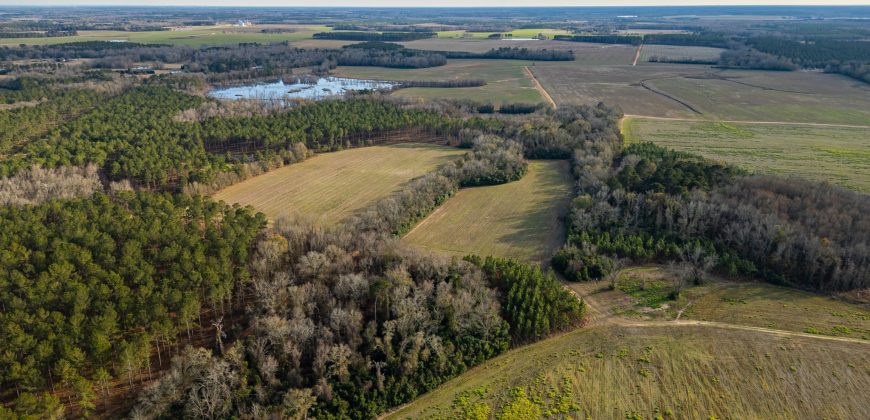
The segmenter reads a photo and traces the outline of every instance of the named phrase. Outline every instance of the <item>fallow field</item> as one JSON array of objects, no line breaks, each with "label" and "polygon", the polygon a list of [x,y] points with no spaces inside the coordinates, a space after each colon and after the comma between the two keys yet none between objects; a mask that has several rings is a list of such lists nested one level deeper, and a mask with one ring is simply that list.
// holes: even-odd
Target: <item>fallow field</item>
[{"label": "fallow field", "polygon": [[541,262],[548,258],[556,248],[562,244],[564,235],[561,217],[566,213],[571,194],[571,178],[566,161],[530,161],[528,173],[520,180],[506,184],[463,189],[437,209],[404,237],[404,241],[422,248],[459,256],[471,254],[509,257],[531,262]]},{"label": "fallow field", "polygon": [[774,417],[784,419],[812,418],[857,419],[870,417],[870,405],[866,404],[866,390],[870,382],[870,343],[865,343],[736,329],[693,325],[689,323],[653,323],[646,325],[621,325],[611,324],[580,329],[511,351],[469,371],[391,414],[388,418],[482,418],[521,413],[535,418],[548,415],[558,418],[621,418],[636,419],[659,418],[719,418],[760,419]]},{"label": "fallow field", "polygon": [[334,224],[356,211],[389,194],[402,184],[414,178],[430,172],[440,165],[464,153],[462,150],[444,146],[416,144],[403,144],[399,145],[365,147],[336,152],[320,154],[301,163],[290,165],[233,185],[216,193],[214,198],[225,202],[251,206],[267,215],[271,221],[283,216],[298,215],[310,217],[326,224]]},{"label": "fallow field", "polygon": [[662,146],[693,153],[717,160],[722,160],[752,170],[789,175],[799,175],[810,179],[827,181],[862,192],[870,192],[870,128],[788,124],[763,124],[666,120],[631,118],[624,121],[623,130],[627,142],[651,141]]}]

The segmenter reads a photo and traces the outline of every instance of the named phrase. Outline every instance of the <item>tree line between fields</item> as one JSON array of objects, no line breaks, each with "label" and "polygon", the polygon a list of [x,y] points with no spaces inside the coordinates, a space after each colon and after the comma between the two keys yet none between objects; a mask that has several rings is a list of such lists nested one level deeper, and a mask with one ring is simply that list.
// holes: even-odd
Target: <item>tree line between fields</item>
[{"label": "tree line between fields", "polygon": [[[500,184],[520,179],[527,171],[526,159],[573,159],[577,187],[569,222],[569,240],[553,259],[553,265],[571,281],[608,277],[625,261],[677,263],[683,273],[674,291],[712,270],[822,291],[870,288],[869,197],[827,185],[764,175],[750,175],[727,165],[648,144],[624,146],[618,128],[621,112],[603,105],[537,109],[525,114],[489,114],[484,103],[435,101],[421,104],[375,96],[307,103],[280,109],[229,107],[183,93],[193,81],[175,76],[159,78],[125,90],[51,129],[48,137],[10,145],[11,155],[0,162],[5,177],[0,180],[0,261],[6,274],[0,280],[0,337],[8,349],[0,355],[3,401],[13,401],[3,415],[52,416],[65,410],[58,396],[87,412],[96,409],[112,386],[138,387],[171,358],[171,368],[139,393],[133,417],[370,417],[410,400],[515,344],[530,342],[581,322],[585,305],[539,269],[513,261],[472,256],[460,261],[419,254],[396,239],[460,189],[469,186]],[[366,134],[413,127],[451,138],[470,151],[357,213],[339,228],[328,229],[293,220],[279,221],[266,231],[263,215],[180,192],[181,183],[235,182],[254,171],[302,161],[313,153],[371,144]],[[178,118],[191,109],[197,117]]]}]

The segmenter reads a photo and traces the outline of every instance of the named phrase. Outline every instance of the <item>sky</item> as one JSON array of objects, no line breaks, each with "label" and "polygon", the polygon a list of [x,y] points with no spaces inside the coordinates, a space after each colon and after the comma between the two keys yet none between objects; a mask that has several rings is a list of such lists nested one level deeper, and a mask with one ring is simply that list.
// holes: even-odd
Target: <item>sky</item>
[{"label": "sky", "polygon": [[315,1],[307,0],[0,0],[0,5],[38,5],[45,6],[70,5],[109,5],[184,6],[239,6],[308,7],[312,6],[327,7],[499,7],[510,7],[533,6],[539,7],[554,6],[653,6],[676,5],[686,6],[723,5],[869,5],[870,0],[319,0]]}]

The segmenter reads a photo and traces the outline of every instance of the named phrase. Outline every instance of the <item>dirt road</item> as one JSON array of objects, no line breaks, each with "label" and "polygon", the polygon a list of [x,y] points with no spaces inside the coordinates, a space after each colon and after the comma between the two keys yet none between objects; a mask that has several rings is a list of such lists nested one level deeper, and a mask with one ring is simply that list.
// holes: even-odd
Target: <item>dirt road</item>
[{"label": "dirt road", "polygon": [[524,66],[524,70],[526,74],[530,79],[533,83],[535,87],[544,99],[549,103],[552,108],[558,108],[555,102],[546,90],[540,83],[536,77],[528,66]]}]

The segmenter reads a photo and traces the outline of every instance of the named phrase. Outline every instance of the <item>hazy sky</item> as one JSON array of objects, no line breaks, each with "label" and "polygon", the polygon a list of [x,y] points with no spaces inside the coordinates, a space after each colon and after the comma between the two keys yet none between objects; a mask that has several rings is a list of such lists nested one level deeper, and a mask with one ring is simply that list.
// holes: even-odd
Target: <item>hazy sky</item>
[{"label": "hazy sky", "polygon": [[315,1],[307,0],[0,0],[0,5],[142,5],[154,6],[165,5],[222,6],[285,6],[289,7],[312,6],[398,7],[451,7],[474,6],[497,7],[526,6],[613,6],[706,5],[869,5],[870,0],[523,0],[319,0]]}]

